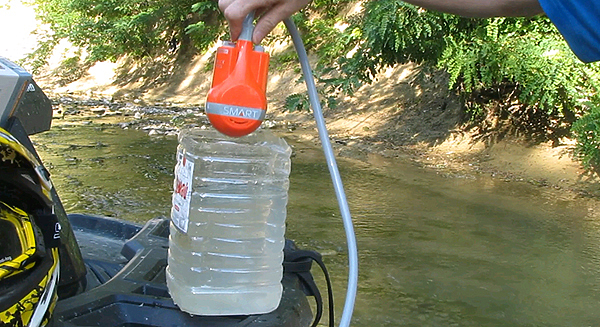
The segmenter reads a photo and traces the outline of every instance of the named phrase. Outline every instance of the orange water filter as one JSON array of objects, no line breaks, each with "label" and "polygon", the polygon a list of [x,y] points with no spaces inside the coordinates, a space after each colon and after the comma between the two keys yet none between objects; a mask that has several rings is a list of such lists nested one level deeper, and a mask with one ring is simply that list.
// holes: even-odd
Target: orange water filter
[{"label": "orange water filter", "polygon": [[245,28],[237,42],[226,42],[217,49],[214,66],[212,85],[206,101],[206,113],[210,122],[219,132],[232,137],[239,137],[249,134],[257,129],[264,119],[267,107],[266,90],[269,61],[269,56],[261,46],[255,46],[251,40],[252,28]]}]

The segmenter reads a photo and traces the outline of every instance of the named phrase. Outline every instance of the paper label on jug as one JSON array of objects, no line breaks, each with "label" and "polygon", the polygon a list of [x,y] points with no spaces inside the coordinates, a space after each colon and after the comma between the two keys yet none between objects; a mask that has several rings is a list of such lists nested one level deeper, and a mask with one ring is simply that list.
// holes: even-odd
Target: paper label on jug
[{"label": "paper label on jug", "polygon": [[175,172],[175,181],[173,199],[173,209],[171,215],[172,220],[175,226],[185,233],[187,233],[192,192],[192,183],[193,179],[194,163],[193,159],[187,157],[184,153],[180,152],[178,155],[178,161],[177,168]]}]

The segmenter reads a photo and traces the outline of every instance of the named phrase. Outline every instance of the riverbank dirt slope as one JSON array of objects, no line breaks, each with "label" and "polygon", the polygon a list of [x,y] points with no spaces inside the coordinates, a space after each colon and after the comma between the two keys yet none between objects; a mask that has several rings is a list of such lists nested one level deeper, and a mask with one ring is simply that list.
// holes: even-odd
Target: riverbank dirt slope
[{"label": "riverbank dirt slope", "polygon": [[[485,174],[508,181],[528,183],[567,192],[575,196],[600,196],[595,178],[585,175],[579,164],[572,159],[573,141],[565,140],[557,147],[549,143],[529,144],[518,138],[505,138],[501,140],[482,139],[477,132],[466,128],[460,101],[457,96],[448,90],[446,75],[441,72],[425,74],[414,63],[391,68],[381,72],[373,84],[363,86],[352,95],[341,99],[335,109],[324,108],[331,137],[339,156],[366,161],[370,154],[409,159],[427,168],[446,174]],[[166,102],[202,108],[211,80],[212,51],[203,56],[187,56],[137,63],[124,60],[117,63],[99,63],[83,72],[80,78],[70,81],[55,78],[65,74],[51,68],[38,77],[38,83],[55,94],[77,94],[92,97],[108,97],[115,100],[147,103]],[[288,113],[284,109],[285,98],[290,94],[302,92],[306,89],[298,80],[297,66],[289,64],[272,64],[268,87],[269,110],[267,117],[293,129],[296,137],[316,142],[317,134],[310,114],[305,112]]]}]

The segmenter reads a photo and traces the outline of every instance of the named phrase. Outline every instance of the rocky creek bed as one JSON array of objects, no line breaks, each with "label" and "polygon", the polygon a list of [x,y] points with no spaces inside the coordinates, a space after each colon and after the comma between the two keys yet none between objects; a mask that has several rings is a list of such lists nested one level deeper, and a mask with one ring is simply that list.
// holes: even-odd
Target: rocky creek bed
[{"label": "rocky creek bed", "polygon": [[[569,144],[559,148],[543,144],[528,148],[516,140],[509,140],[490,146],[475,144],[465,136],[455,137],[434,146],[425,143],[409,144],[398,144],[380,137],[341,133],[334,128],[330,136],[337,156],[349,160],[358,160],[376,166],[381,158],[395,158],[399,160],[407,160],[419,166],[450,178],[476,178],[480,176],[488,176],[505,182],[528,183],[555,191],[561,196],[582,197],[595,200],[600,198],[600,193],[596,179],[585,174],[569,156]],[[124,129],[136,129],[144,131],[151,137],[175,137],[180,129],[185,126],[204,128],[208,128],[209,123],[202,107],[166,101],[149,102],[139,99],[122,101],[107,97],[76,96],[72,94],[62,95],[52,94],[54,113],[54,125],[67,124],[112,124]],[[262,126],[273,129],[291,139],[311,143],[316,147],[320,147],[317,131],[307,114],[275,114],[268,115]],[[328,117],[329,121],[339,124],[339,119]]]}]

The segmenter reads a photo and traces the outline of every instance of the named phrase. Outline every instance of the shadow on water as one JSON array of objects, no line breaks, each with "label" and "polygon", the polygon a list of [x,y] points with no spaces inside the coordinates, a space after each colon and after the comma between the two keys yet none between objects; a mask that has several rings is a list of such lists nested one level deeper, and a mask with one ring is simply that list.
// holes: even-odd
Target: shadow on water
[{"label": "shadow on water", "polygon": [[[353,326],[594,326],[600,324],[600,230],[599,218],[586,202],[554,197],[555,193],[526,184],[508,183],[486,178],[446,178],[404,162],[379,159],[376,164],[369,165],[344,160],[339,162],[354,220],[360,254],[360,281]],[[140,131],[93,125],[64,125],[34,138],[40,154],[53,175],[54,181],[68,211],[106,215],[140,222],[169,213],[176,141],[174,137],[153,138]],[[343,305],[347,270],[346,240],[327,169],[319,149],[300,143],[292,143],[296,154],[293,159],[286,235],[303,247],[322,252],[334,279],[338,318]]]}]

